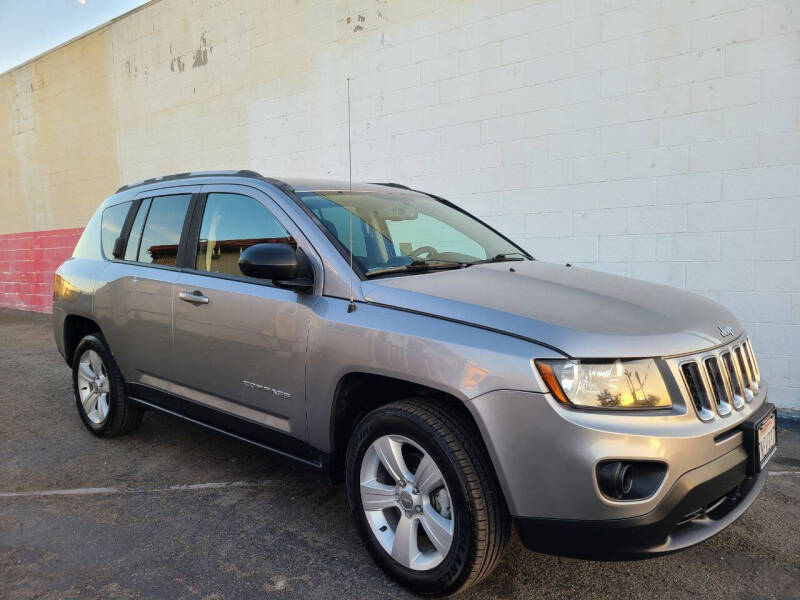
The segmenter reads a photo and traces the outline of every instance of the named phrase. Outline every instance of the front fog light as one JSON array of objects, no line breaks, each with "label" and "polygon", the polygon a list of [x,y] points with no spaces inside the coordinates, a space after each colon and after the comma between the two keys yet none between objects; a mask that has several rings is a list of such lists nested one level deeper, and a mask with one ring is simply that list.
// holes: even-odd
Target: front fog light
[{"label": "front fog light", "polygon": [[651,497],[663,483],[667,469],[666,464],[656,461],[628,461],[612,460],[601,462],[597,467],[596,473],[598,485],[602,494],[612,500],[639,500]]},{"label": "front fog light", "polygon": [[607,496],[613,499],[622,499],[631,492],[633,485],[633,470],[630,464],[624,462],[617,461],[606,463],[598,468],[598,480],[601,491]]},{"label": "front fog light", "polygon": [[569,360],[547,360],[535,361],[537,369],[550,391],[560,402],[574,407],[619,410],[632,410],[670,408],[672,404],[664,380],[654,359],[639,359],[626,361],[620,360],[605,362],[585,362]]}]

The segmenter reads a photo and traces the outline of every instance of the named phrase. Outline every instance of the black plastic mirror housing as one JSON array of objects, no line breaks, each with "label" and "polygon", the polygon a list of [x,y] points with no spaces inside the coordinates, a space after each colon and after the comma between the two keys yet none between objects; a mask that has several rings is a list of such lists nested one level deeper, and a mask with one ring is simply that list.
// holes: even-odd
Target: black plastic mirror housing
[{"label": "black plastic mirror housing", "polygon": [[239,266],[242,273],[246,276],[255,278],[271,280],[276,287],[285,288],[307,293],[313,291],[313,276],[311,267],[302,251],[287,244],[279,243],[263,243],[251,246],[242,253],[239,259]]}]

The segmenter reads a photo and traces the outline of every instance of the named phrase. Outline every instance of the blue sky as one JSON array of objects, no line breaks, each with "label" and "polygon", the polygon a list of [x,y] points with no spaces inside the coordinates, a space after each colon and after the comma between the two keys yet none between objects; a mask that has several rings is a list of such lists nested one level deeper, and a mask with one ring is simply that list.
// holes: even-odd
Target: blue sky
[{"label": "blue sky", "polygon": [[106,22],[138,6],[145,4],[147,0],[0,0],[0,73],[7,71],[31,58]]}]

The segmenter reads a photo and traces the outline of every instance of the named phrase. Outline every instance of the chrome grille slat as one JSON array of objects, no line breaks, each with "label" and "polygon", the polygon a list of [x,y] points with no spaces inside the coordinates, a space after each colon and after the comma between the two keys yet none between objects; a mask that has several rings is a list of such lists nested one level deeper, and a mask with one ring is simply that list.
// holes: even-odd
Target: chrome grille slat
[{"label": "chrome grille slat", "polygon": [[737,410],[741,410],[744,406],[744,401],[741,380],[730,353],[731,352],[727,351],[722,354],[722,362],[725,368],[733,397],[732,402],[734,406]]},{"label": "chrome grille slat", "polygon": [[744,387],[744,397],[747,402],[751,402],[754,396],[752,384],[752,379],[745,363],[745,362],[741,345],[734,348],[734,351]]},{"label": "chrome grille slat", "polygon": [[748,337],[746,343],[748,352],[750,356],[754,370],[756,378],[760,384],[760,372],[755,355],[752,348],[752,343]]},{"label": "chrome grille slat", "polygon": [[749,339],[742,344],[743,352],[749,372],[751,381],[751,389],[755,395],[758,391],[759,377],[755,365],[755,361],[750,346]]},{"label": "chrome grille slat", "polygon": [[725,416],[731,413],[731,405],[729,401],[729,392],[716,355],[708,358],[704,361],[707,373],[716,402],[717,413],[721,416]]},{"label": "chrome grille slat", "polygon": [[708,421],[712,420],[714,416],[710,406],[709,397],[699,368],[697,363],[693,361],[681,365],[681,371],[693,401],[699,418],[704,421]]},{"label": "chrome grille slat", "polygon": [[751,343],[748,338],[741,338],[729,345],[699,353],[695,356],[677,357],[673,363],[678,375],[682,378],[688,398],[693,405],[700,421],[711,421],[716,417],[725,418],[733,412],[742,410],[746,403],[751,402],[759,390],[759,376]]}]

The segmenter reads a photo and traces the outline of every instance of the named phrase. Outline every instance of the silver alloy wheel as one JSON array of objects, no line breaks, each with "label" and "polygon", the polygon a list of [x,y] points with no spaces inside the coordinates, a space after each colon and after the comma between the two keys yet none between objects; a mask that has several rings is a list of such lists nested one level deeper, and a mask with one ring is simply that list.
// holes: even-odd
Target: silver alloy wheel
[{"label": "silver alloy wheel", "polygon": [[101,424],[107,417],[109,410],[109,394],[110,390],[106,368],[99,354],[95,350],[89,349],[80,356],[77,378],[79,395],[84,412],[90,421],[95,424]]},{"label": "silver alloy wheel", "polygon": [[[439,468],[429,454],[414,441],[400,435],[386,435],[375,440],[365,452],[360,469],[360,492],[363,509],[373,534],[385,551],[406,568],[422,571],[434,568],[444,560],[452,545],[455,523],[450,493]],[[413,467],[413,473],[407,465],[407,458]]]}]

